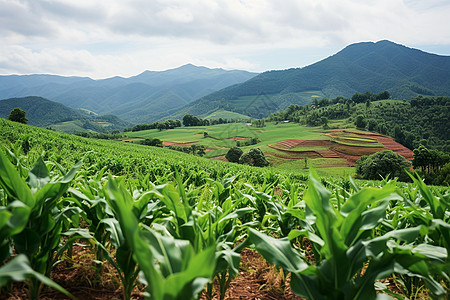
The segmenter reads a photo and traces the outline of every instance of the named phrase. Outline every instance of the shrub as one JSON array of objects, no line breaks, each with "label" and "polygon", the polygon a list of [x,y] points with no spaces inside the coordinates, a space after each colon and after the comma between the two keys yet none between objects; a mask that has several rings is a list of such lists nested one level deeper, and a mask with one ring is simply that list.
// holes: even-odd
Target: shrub
[{"label": "shrub", "polygon": [[231,147],[233,148],[230,148],[226,155],[225,154],[226,159],[230,162],[238,163],[241,156],[242,156],[243,152],[242,150],[236,147]]},{"label": "shrub", "polygon": [[375,180],[379,180],[383,177],[385,177],[389,174],[394,177],[398,177],[402,181],[408,180],[408,176],[404,171],[404,169],[409,169],[411,165],[404,157],[390,150],[384,150],[368,156],[362,156],[361,159],[356,162],[356,173],[358,177],[365,179]]},{"label": "shrub", "polygon": [[241,164],[245,164],[253,166],[261,167],[265,167],[270,165],[270,164],[265,157],[264,153],[258,148],[252,148],[250,151],[245,153],[240,157],[239,162]]}]

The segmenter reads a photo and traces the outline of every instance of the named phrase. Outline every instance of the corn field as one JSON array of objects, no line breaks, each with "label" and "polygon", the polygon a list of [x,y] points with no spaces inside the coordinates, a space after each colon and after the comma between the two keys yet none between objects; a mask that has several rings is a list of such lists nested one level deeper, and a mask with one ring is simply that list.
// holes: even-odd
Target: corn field
[{"label": "corn field", "polygon": [[[53,269],[72,253],[74,245],[82,243],[96,258],[91,262],[100,271],[107,264],[115,269],[119,275],[124,299],[130,299],[136,286],[144,286],[146,299],[198,299],[202,292],[209,299],[223,299],[232,279],[238,276],[241,252],[246,248],[255,249],[287,279],[294,294],[307,299],[413,299],[420,289],[430,298],[441,299],[448,297],[450,266],[450,197],[448,188],[426,186],[419,177],[410,173],[413,183],[401,183],[389,178],[375,182],[336,178],[321,178],[312,170],[309,177],[293,174],[210,161],[171,151],[109,141],[95,141],[33,128],[0,120],[2,135],[0,157],[0,295],[8,293],[15,282],[24,282],[30,299],[38,299],[45,285],[75,299],[66,289],[50,279]],[[394,278],[403,285],[402,294],[389,290],[382,280],[387,278]]]}]

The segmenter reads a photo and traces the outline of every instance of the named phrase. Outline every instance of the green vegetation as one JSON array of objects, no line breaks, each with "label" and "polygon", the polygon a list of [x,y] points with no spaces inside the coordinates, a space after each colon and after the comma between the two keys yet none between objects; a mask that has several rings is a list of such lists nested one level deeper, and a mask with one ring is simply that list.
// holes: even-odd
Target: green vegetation
[{"label": "green vegetation", "polygon": [[27,112],[28,124],[35,126],[49,128],[59,131],[69,132],[70,133],[91,131],[100,132],[120,130],[130,126],[130,123],[124,121],[115,116],[109,115],[100,116],[86,111],[74,109],[67,107],[62,104],[39,97],[30,96],[22,98],[12,98],[4,100],[0,100],[0,117],[7,118],[10,111],[15,108],[19,108]]},{"label": "green vegetation", "polygon": [[351,122],[361,129],[365,129],[394,137],[398,142],[412,150],[422,145],[430,148],[450,152],[450,130],[447,126],[450,106],[450,97],[421,97],[413,98],[410,102],[395,100],[381,100],[370,102],[358,103],[343,97],[338,97],[330,100],[322,99],[317,101],[317,105],[311,106],[304,106],[292,105],[288,109],[272,114],[268,119],[274,121],[288,120],[302,124],[317,126],[321,123],[313,123],[309,120],[320,120],[321,117],[325,117],[329,120],[347,120],[347,124]]},{"label": "green vegetation", "polygon": [[441,151],[435,150],[428,150],[425,146],[421,145],[416,149],[412,152],[414,153],[413,166],[424,178],[425,182],[429,184],[441,185],[445,185],[450,186],[450,154]]},{"label": "green vegetation", "polygon": [[219,109],[215,111],[204,117],[205,119],[212,120],[217,120],[221,119],[226,120],[238,120],[245,121],[245,120],[249,121],[251,118],[248,116],[234,112],[225,110],[223,109]]},{"label": "green vegetation", "polygon": [[243,164],[258,167],[266,167],[270,165],[270,164],[265,157],[264,153],[258,148],[253,148],[249,151],[244,153],[240,156],[239,160],[239,164]]},{"label": "green vegetation", "polygon": [[26,112],[19,108],[14,108],[10,113],[8,116],[8,120],[20,123],[27,124],[28,120],[26,117]]},{"label": "green vegetation", "polygon": [[[86,252],[92,251],[92,264],[100,268],[107,264],[116,270],[124,299],[130,299],[137,286],[147,291],[146,299],[197,299],[201,290],[210,298],[222,299],[233,278],[239,275],[240,255],[244,248],[255,248],[270,263],[280,266],[284,278],[290,273],[290,290],[306,299],[377,297],[376,291],[398,297],[409,297],[424,290],[429,296],[442,297],[448,292],[450,236],[448,187],[427,187],[417,176],[412,183],[400,183],[395,180],[374,182],[328,177],[320,179],[314,174],[308,179],[300,174],[209,160],[165,149],[107,140],[95,140],[54,132],[0,119],[2,134],[0,156],[0,251],[1,258],[0,287],[2,295],[7,294],[13,280],[26,282],[31,299],[38,299],[42,283],[67,293],[64,289],[48,279],[54,270],[55,262],[69,260],[75,244],[84,246]],[[379,279],[387,279],[396,282],[413,282],[412,289],[391,290]],[[70,292],[70,286],[62,286]]]},{"label": "green vegetation", "polygon": [[411,165],[404,157],[390,150],[384,150],[368,156],[362,156],[361,159],[356,162],[356,173],[359,178],[374,180],[385,178],[388,176],[397,177],[401,180],[406,180],[408,177],[404,171],[409,169]]},{"label": "green vegetation", "polygon": [[242,156],[243,152],[240,148],[236,147],[231,147],[228,151],[225,157],[229,162],[238,163],[241,156]]}]

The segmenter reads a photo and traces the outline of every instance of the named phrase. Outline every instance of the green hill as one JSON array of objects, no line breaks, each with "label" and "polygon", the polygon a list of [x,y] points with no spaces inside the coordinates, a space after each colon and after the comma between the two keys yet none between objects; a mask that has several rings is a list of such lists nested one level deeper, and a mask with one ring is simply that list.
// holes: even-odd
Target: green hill
[{"label": "green hill", "polygon": [[354,44],[331,56],[307,67],[265,72],[243,83],[234,85],[208,95],[186,106],[179,111],[170,111],[171,117],[175,118],[182,114],[201,115],[218,108],[222,108],[256,117],[263,117],[280,109],[284,109],[291,104],[303,105],[318,97],[333,98],[339,96],[349,97],[357,92],[363,93],[367,91],[378,93],[387,89],[393,98],[408,100],[417,95],[423,95],[446,96],[450,95],[450,57],[437,55],[410,48],[387,41],[381,41],[376,43],[371,42]]},{"label": "green hill", "polygon": [[17,107],[25,111],[28,120],[28,124],[39,127],[48,127],[60,131],[71,132],[86,131],[88,130],[101,132],[105,131],[120,130],[130,126],[129,122],[124,121],[113,115],[106,115],[100,116],[90,112],[69,108],[62,104],[39,97],[29,96],[31,97],[5,99],[0,101],[0,118],[7,118],[10,112]]},{"label": "green hill", "polygon": [[214,120],[222,118],[222,119],[231,120],[249,120],[250,118],[249,116],[241,114],[234,112],[229,111],[222,109],[218,109],[220,110],[215,111],[204,117],[204,119]]}]

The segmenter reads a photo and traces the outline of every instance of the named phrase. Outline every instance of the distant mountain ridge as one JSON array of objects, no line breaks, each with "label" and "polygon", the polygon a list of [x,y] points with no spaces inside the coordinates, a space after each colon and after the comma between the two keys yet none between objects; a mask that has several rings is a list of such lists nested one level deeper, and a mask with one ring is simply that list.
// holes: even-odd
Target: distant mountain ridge
[{"label": "distant mountain ridge", "polygon": [[[104,115],[100,116],[95,114],[80,110],[70,108],[64,105],[41,97],[31,96],[28,97],[0,100],[0,118],[7,118],[10,112],[17,107],[25,111],[28,124],[33,126],[54,128],[69,132],[91,130],[101,132],[105,130],[110,131],[117,130],[121,130],[131,125],[131,123],[124,121],[113,115]],[[59,127],[63,123],[73,123],[70,127],[66,126],[67,130]]]},{"label": "distant mountain ridge", "polygon": [[[357,92],[363,93],[367,91],[376,93],[386,90],[390,92],[392,98],[408,100],[417,95],[450,96],[450,56],[442,56],[428,53],[384,40],[375,43],[371,42],[366,42],[349,45],[339,52],[307,67],[276,71],[267,71],[243,83],[234,85],[212,93],[198,100],[187,105],[181,109],[168,112],[169,117],[177,117],[183,114],[205,115],[218,108],[222,108],[256,117],[264,117],[277,110],[284,109],[291,104],[305,104],[322,97],[333,98],[339,96],[350,97]],[[258,99],[267,99],[258,103]]]},{"label": "distant mountain ridge", "polygon": [[72,108],[84,108],[100,114],[114,114],[130,122],[139,123],[153,122],[168,110],[178,108],[210,93],[231,85],[243,82],[258,74],[237,70],[210,69],[187,64],[178,68],[164,71],[146,71],[136,76],[127,78],[115,77],[100,80],[96,80],[86,77],[67,77],[52,75],[14,75],[0,76],[0,99],[31,96],[40,96],[63,104]]}]

